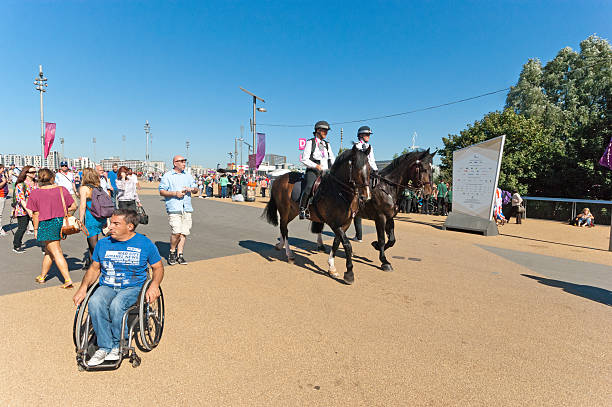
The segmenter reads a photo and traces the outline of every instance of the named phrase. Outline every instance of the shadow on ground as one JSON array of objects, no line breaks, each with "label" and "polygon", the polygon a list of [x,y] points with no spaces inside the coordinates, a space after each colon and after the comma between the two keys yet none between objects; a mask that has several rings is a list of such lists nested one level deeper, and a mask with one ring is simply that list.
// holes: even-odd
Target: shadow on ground
[{"label": "shadow on ground", "polygon": [[527,240],[553,244],[572,247],[589,249],[592,250],[602,251],[607,252],[608,250],[597,248],[579,245],[577,245],[566,243],[556,242],[552,241],[533,238],[526,237],[522,236],[514,235],[503,233],[500,231],[499,235],[502,235],[506,237],[510,237],[515,238]]},{"label": "shadow on ground", "polygon": [[437,229],[442,230],[445,218],[440,220],[435,219],[430,222],[426,222],[413,219],[409,218],[399,217],[394,218],[395,221],[410,223],[419,224],[423,225],[430,226]]},{"label": "shadow on ground", "polygon": [[568,293],[575,295],[610,306],[612,306],[612,291],[588,285],[581,285],[532,275],[524,274],[520,274],[523,276],[537,281],[542,284],[553,287],[559,288]]}]

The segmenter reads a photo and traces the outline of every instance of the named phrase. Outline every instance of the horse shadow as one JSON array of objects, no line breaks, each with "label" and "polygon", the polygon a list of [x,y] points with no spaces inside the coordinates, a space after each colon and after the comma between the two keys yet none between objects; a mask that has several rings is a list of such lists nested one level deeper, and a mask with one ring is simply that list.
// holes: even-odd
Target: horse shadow
[{"label": "horse shadow", "polygon": [[[315,274],[329,278],[341,284],[347,284],[341,279],[336,279],[330,276],[327,271],[320,267],[312,260],[308,256],[317,252],[316,244],[307,240],[296,238],[288,238],[295,257],[294,264]],[[284,248],[278,251],[275,246],[267,243],[251,240],[243,240],[239,242],[239,246],[258,254],[268,262],[279,261],[286,262],[285,253]]]},{"label": "horse shadow", "polygon": [[568,293],[588,299],[597,302],[610,306],[612,306],[612,291],[592,286],[576,284],[563,281],[557,280],[526,274],[520,274],[523,276],[537,281],[541,284],[553,287],[559,288]]},{"label": "horse shadow", "polygon": [[421,221],[409,218],[410,217],[397,217],[393,219],[396,221],[402,222],[419,224],[423,225],[430,226],[439,230],[443,230],[443,225],[444,223],[439,221],[435,221],[435,220],[431,222]]},{"label": "horse shadow", "polygon": [[160,256],[167,260],[169,256],[170,250],[170,242],[156,241],[155,244],[160,254]]}]

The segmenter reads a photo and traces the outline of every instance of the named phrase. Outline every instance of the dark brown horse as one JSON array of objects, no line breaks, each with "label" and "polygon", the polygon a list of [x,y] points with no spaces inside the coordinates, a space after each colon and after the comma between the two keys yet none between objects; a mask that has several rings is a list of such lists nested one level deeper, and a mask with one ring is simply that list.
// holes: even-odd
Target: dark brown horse
[{"label": "dark brown horse", "polygon": [[[345,233],[358,210],[359,200],[366,201],[370,198],[370,189],[369,185],[370,169],[367,159],[370,149],[362,151],[355,147],[339,155],[329,172],[322,177],[321,183],[312,200],[309,210],[312,223],[311,232],[319,234],[318,245],[322,246],[321,234],[324,224],[329,225],[335,235],[334,244],[337,247],[341,241],[346,253],[346,271],[344,275],[344,281],[351,285],[354,281],[351,244]],[[293,262],[294,256],[289,246],[288,237],[288,224],[299,214],[299,205],[291,197],[293,187],[297,181],[295,173],[288,173],[278,178],[272,183],[271,196],[262,216],[266,218],[269,223],[275,226],[279,225],[278,213],[280,216],[280,227],[281,237],[276,249],[281,249],[284,244],[288,261]],[[329,270],[330,275],[335,278],[339,277],[335,270],[332,257]]]},{"label": "dark brown horse", "polygon": [[[432,160],[435,153],[431,154],[429,149],[425,151],[418,151],[406,153],[395,159],[386,167],[382,170],[376,178],[378,182],[372,193],[372,199],[361,203],[358,215],[363,218],[374,220],[376,225],[377,235],[377,240],[372,242],[372,246],[381,253],[379,257],[382,263],[381,268],[386,271],[394,270],[385,255],[385,250],[393,246],[396,241],[394,233],[394,218],[398,211],[398,197],[406,187],[417,190],[423,188],[426,197],[432,194]],[[385,232],[388,239],[385,244]],[[332,254],[335,252],[332,247]]]}]

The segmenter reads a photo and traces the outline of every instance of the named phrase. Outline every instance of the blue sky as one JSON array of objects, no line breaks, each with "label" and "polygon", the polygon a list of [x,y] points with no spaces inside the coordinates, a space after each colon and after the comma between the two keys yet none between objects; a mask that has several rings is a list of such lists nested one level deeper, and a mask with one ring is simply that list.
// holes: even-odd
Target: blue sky
[{"label": "blue sky", "polygon": [[[249,122],[252,112],[250,97],[239,90],[240,85],[265,98],[268,112],[257,115],[258,124],[313,124],[318,120],[347,121],[426,107],[499,89],[515,84],[523,64],[532,56],[548,62],[565,45],[577,49],[581,40],[594,33],[610,40],[612,1],[413,2],[407,1],[362,2],[228,1],[4,1],[0,5],[3,22],[0,26],[0,153],[37,154],[40,150],[39,98],[32,82],[41,63],[50,82],[45,98],[45,120],[58,123],[56,137],[64,137],[66,156],[93,155],[91,139],[97,137],[96,159],[123,154],[121,135],[126,135],[126,156],[143,160],[145,147],[144,122],[149,119],[153,136],[152,159],[169,161],[173,154],[185,154],[185,141],[190,140],[190,162],[211,167],[227,162],[242,124],[250,141]],[[360,125],[369,124],[374,132],[372,139],[377,159],[386,159],[409,145],[416,130],[420,147],[441,147],[441,137],[461,130],[490,111],[504,108],[505,93],[452,106],[383,120],[335,126],[328,137],[336,150],[340,143],[340,127],[344,127],[345,147]],[[312,136],[311,127],[291,128],[261,126],[257,130],[267,134],[267,152],[287,155],[290,162],[298,160],[297,139]]]}]

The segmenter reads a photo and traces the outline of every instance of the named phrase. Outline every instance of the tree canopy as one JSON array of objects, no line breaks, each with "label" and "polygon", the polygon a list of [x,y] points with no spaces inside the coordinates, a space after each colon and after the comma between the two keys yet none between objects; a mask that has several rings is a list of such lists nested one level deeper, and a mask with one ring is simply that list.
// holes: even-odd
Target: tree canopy
[{"label": "tree canopy", "polygon": [[598,162],[612,135],[612,49],[608,41],[593,35],[581,42],[579,53],[567,47],[559,51],[556,57],[543,66],[538,59],[529,59],[523,67],[517,83],[508,93],[504,112],[491,112],[456,135],[443,136],[444,148],[441,152],[443,175],[449,179],[452,175],[452,151],[503,134],[507,135],[499,186],[509,189],[518,188],[520,192],[534,195],[603,198],[612,198],[612,171],[600,166]]}]

